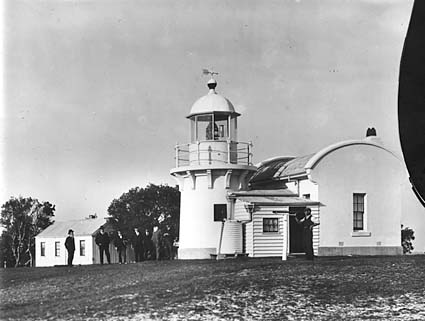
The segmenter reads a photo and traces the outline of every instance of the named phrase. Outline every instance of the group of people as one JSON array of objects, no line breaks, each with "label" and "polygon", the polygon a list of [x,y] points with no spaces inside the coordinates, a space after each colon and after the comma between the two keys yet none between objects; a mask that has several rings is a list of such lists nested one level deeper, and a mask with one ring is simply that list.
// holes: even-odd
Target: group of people
[{"label": "group of people", "polygon": [[[148,229],[145,229],[144,233],[141,233],[139,228],[134,228],[134,232],[130,239],[125,238],[120,230],[118,230],[112,239],[102,225],[95,237],[95,242],[99,249],[100,259],[100,263],[104,264],[104,255],[109,265],[111,262],[111,257],[109,249],[110,243],[112,242],[118,253],[118,260],[120,264],[127,263],[127,247],[130,246],[133,248],[136,262],[140,262],[146,260],[159,260],[164,258],[173,259],[174,257],[174,252],[173,243],[168,233],[163,234],[158,226],[154,226],[152,236]],[[68,252],[68,265],[72,266],[75,250],[74,231],[70,229],[65,242],[65,246]]]}]

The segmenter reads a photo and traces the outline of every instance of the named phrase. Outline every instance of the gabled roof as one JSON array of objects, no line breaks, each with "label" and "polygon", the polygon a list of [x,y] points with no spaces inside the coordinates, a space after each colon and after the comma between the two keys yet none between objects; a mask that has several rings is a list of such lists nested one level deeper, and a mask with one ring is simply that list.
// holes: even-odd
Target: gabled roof
[{"label": "gabled roof", "polygon": [[66,237],[68,234],[68,230],[71,229],[74,231],[74,236],[87,236],[95,234],[100,227],[106,223],[105,219],[101,218],[97,218],[95,219],[87,219],[64,221],[56,221],[39,234],[36,236],[46,238],[53,237]]}]

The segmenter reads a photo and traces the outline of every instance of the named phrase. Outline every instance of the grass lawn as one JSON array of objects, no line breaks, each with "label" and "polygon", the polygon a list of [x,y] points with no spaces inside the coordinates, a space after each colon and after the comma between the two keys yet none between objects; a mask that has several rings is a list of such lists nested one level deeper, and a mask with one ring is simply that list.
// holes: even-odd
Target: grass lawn
[{"label": "grass lawn", "polygon": [[186,261],[166,261],[119,265],[101,265],[66,267],[1,269],[0,314],[2,320],[425,320],[425,256],[399,256],[395,257],[367,257],[319,258],[313,263],[300,258],[283,261],[277,258]]}]

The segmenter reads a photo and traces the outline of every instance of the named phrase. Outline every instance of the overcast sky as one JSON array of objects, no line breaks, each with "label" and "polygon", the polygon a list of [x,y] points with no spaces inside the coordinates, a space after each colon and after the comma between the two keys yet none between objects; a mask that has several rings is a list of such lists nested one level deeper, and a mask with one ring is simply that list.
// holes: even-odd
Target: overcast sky
[{"label": "overcast sky", "polygon": [[1,127],[2,177],[0,200],[2,204],[12,196],[33,197],[56,204],[56,220],[82,218],[94,213],[105,217],[110,202],[134,186],[145,187],[148,183],[176,185],[168,171],[174,166],[174,144],[188,142],[188,114],[194,101],[207,93],[207,77],[201,75],[202,68],[211,68],[219,73],[217,91],[232,101],[237,111],[242,114],[239,121],[239,141],[253,141],[255,162],[279,155],[305,155],[341,140],[363,138],[368,127],[374,126],[387,147],[401,154],[398,135],[397,102],[399,62],[413,2],[405,0],[393,1],[290,0],[286,1],[157,1],[11,1],[5,4],[4,33],[5,46],[4,73],[5,93]]}]

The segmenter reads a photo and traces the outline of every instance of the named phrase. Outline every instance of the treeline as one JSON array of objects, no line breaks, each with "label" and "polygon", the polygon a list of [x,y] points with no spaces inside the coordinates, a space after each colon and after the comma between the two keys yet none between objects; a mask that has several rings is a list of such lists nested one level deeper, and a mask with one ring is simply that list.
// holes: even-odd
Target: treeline
[{"label": "treeline", "polygon": [[[179,222],[180,194],[177,187],[171,187],[167,185],[157,185],[151,184],[144,188],[136,187],[123,194],[119,198],[112,201],[108,209],[108,215],[113,218],[114,224],[125,234],[129,235],[134,227],[152,230],[154,225],[158,225],[164,233],[168,233],[172,239],[178,238]],[[20,196],[12,198],[2,205],[0,221],[3,229],[0,239],[0,261],[3,267],[33,266],[35,253],[35,236],[54,222],[55,205],[47,201],[43,202],[29,197],[25,198]]]},{"label": "treeline", "polygon": [[180,200],[180,193],[177,187],[171,187],[167,185],[157,185],[151,184],[144,188],[135,187],[123,194],[118,199],[114,199],[108,209],[108,214],[114,219],[117,229],[121,230],[124,235],[128,237],[133,234],[133,229],[136,227],[143,231],[147,229],[152,232],[154,225],[158,225],[164,235],[167,232],[172,239],[178,238],[179,226]]}]

